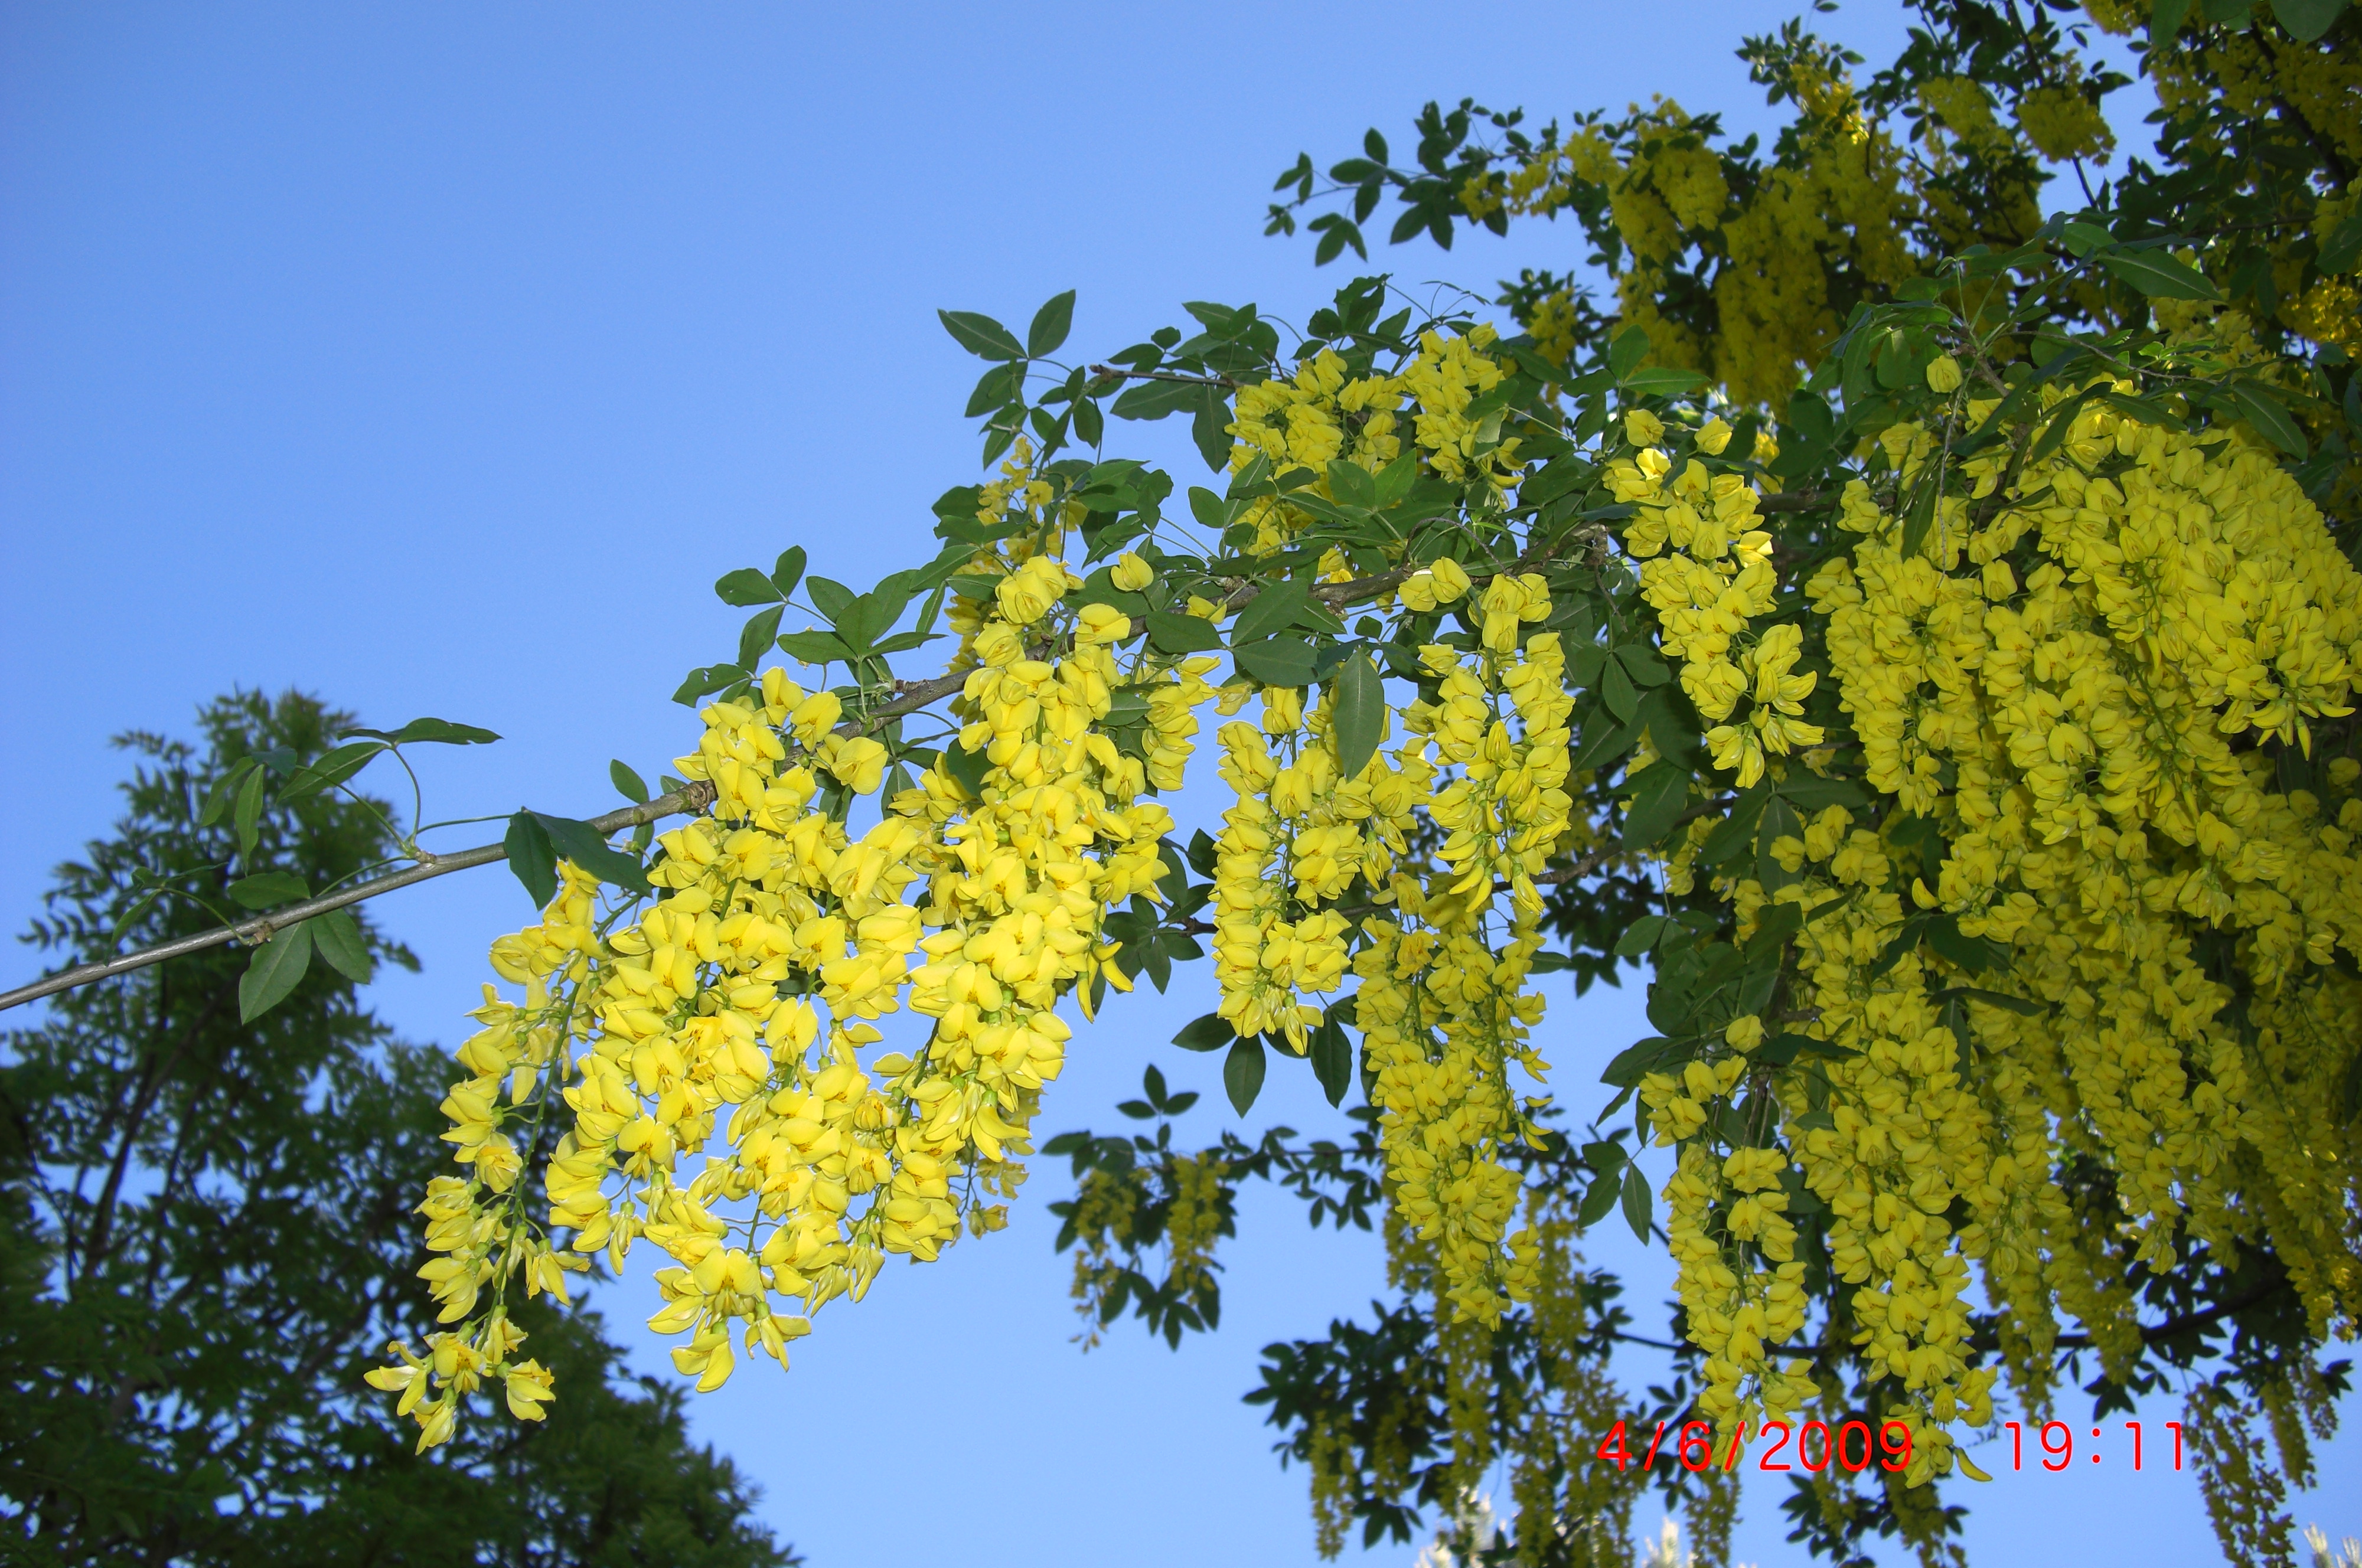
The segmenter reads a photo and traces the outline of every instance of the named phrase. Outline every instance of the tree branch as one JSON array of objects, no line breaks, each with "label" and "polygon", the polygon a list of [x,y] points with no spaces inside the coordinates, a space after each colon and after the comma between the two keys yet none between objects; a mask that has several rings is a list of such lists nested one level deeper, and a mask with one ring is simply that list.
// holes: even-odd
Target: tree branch
[{"label": "tree branch", "polygon": [[[419,865],[332,893],[266,912],[248,922],[177,939],[103,962],[79,965],[0,995],[0,1010],[234,941],[256,946],[281,927],[434,878],[506,858],[505,845],[495,843],[448,855],[422,855]],[[602,835],[670,815],[701,810],[714,798],[712,785],[701,781],[646,803],[592,819],[589,825]]]},{"label": "tree branch", "polygon": [[[333,893],[258,915],[253,920],[161,944],[113,959],[73,966],[0,995],[0,1010],[182,955],[237,941],[252,946],[267,940],[275,931],[309,918],[448,873],[506,859],[505,845],[495,843],[447,855],[419,852],[417,865]],[[874,712],[837,725],[837,734],[858,737],[962,688],[966,674],[951,674],[922,680],[894,682],[895,696]],[[672,815],[701,812],[715,799],[712,784],[700,780],[651,801],[592,819],[587,824],[602,836]]]}]

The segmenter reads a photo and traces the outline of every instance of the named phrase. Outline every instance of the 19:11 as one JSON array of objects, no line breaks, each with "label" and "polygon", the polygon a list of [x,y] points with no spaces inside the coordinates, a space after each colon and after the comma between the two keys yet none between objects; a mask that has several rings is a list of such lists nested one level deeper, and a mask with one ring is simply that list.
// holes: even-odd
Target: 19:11
[{"label": "19:11", "polygon": [[[2040,1462],[2042,1469],[2055,1473],[2068,1470],[2073,1460],[2074,1441],[2072,1431],[2066,1424],[2055,1420],[2043,1423],[2038,1431],[2038,1441],[2045,1456]],[[2003,1423],[2012,1434],[2013,1452],[2012,1470],[2023,1470],[2023,1427],[2019,1421]],[[2136,1472],[2143,1468],[2142,1429],[2139,1420],[2122,1423],[2132,1433],[2133,1448],[2132,1468]],[[2182,1425],[2176,1420],[2165,1423],[2173,1435],[2173,1470],[2181,1469]],[[2102,1456],[2095,1451],[2088,1455],[2092,1463],[2100,1463]],[[2093,1426],[2091,1436],[2096,1440],[2102,1430]]]}]

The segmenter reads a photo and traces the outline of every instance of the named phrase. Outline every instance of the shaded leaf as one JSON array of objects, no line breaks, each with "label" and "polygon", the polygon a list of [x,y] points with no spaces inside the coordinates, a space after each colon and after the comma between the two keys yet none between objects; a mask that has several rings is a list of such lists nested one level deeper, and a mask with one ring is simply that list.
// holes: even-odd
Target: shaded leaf
[{"label": "shaded leaf", "polygon": [[367,984],[373,975],[373,965],[357,922],[348,910],[340,909],[328,911],[304,923],[312,932],[315,948],[333,966],[358,984]]},{"label": "shaded leaf", "polygon": [[1310,1054],[1313,1069],[1329,1102],[1334,1107],[1341,1104],[1353,1076],[1353,1050],[1343,1026],[1333,1019],[1329,1019],[1315,1031],[1310,1041]]},{"label": "shaded leaf", "polygon": [[363,741],[345,743],[300,768],[281,790],[281,801],[293,801],[320,790],[337,787],[355,775],[386,747],[382,742]]},{"label": "shaded leaf", "polygon": [[2323,36],[2345,7],[2345,0],[2272,0],[2273,14],[2279,25],[2301,43],[2312,44]]},{"label": "shaded leaf", "polygon": [[489,744],[502,739],[499,734],[483,728],[458,723],[432,717],[425,717],[412,721],[393,732],[361,729],[349,730],[348,734],[383,741],[395,745],[426,742],[460,745]]},{"label": "shaded leaf", "polygon": [[1334,734],[1342,776],[1347,780],[1357,778],[1375,753],[1384,729],[1387,708],[1383,679],[1365,653],[1355,652],[1340,667],[1337,675]]},{"label": "shaded leaf", "polygon": [[1623,1212],[1633,1231],[1644,1246],[1649,1242],[1653,1215],[1653,1195],[1638,1164],[1627,1165],[1621,1194]]},{"label": "shaded leaf", "polygon": [[1708,379],[1701,373],[1667,367],[1652,367],[1638,370],[1619,381],[1623,392],[1638,396],[1678,396],[1705,384]]},{"label": "shaded leaf", "polygon": [[1645,849],[1657,844],[1671,831],[1688,803],[1689,775],[1672,763],[1661,759],[1641,771],[1624,823],[1623,844],[1627,850]]},{"label": "shaded leaf", "polygon": [[1236,1032],[1228,1020],[1215,1012],[1201,1016],[1186,1025],[1173,1037],[1172,1043],[1193,1052],[1209,1052],[1220,1049],[1237,1038]]},{"label": "shaded leaf", "polygon": [[503,841],[508,864],[533,900],[536,910],[546,908],[556,896],[557,881],[555,867],[557,855],[549,837],[534,812],[521,811],[512,816]]},{"label": "shaded leaf", "polygon": [[2202,273],[2158,248],[2139,250],[2110,250],[2099,252],[2097,258],[2110,271],[2146,296],[2212,302],[2222,298],[2217,289]]},{"label": "shaded leaf", "polygon": [[239,982],[238,994],[241,1021],[250,1022],[290,996],[305,974],[312,955],[313,935],[308,921],[278,932],[255,953]]},{"label": "shaded leaf", "polygon": [[248,910],[262,911],[308,898],[311,891],[303,878],[284,871],[266,871],[232,881],[226,889],[231,898]]},{"label": "shaded leaf", "polygon": [[1261,1037],[1244,1036],[1234,1041],[1224,1064],[1223,1077],[1226,1094],[1237,1112],[1242,1116],[1249,1111],[1258,1096],[1267,1071],[1266,1055]]},{"label": "shaded leaf", "polygon": [[2271,442],[2286,453],[2301,459],[2306,456],[2310,447],[2301,430],[2277,399],[2253,381],[2234,382],[2227,390],[2244,417]]},{"label": "shaded leaf", "polygon": [[602,835],[588,823],[534,812],[535,818],[557,853],[579,868],[606,882],[639,894],[652,890],[638,856],[611,847]]}]

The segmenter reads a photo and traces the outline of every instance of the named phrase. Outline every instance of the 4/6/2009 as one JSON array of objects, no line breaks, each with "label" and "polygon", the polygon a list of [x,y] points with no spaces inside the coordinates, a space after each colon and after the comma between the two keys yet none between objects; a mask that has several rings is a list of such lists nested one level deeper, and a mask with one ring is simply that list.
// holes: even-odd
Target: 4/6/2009
[{"label": "4/6/2009", "polygon": [[[1776,1430],[1779,1437],[1759,1459],[1759,1469],[1783,1473],[1796,1468],[1780,1457],[1794,1437],[1796,1456],[1805,1471],[1816,1473],[1834,1463],[1849,1472],[1866,1471],[1875,1460],[1881,1469],[1898,1472],[1907,1469],[1913,1457],[1911,1428],[1898,1419],[1882,1423],[1874,1439],[1870,1422],[1855,1419],[1833,1427],[1818,1420],[1805,1422],[1800,1430],[1778,1420],[1764,1423],[1755,1435],[1764,1438]],[[1669,1424],[1660,1420],[1645,1454],[1636,1460],[1628,1446],[1626,1423],[1619,1420],[1599,1442],[1596,1457],[1616,1463],[1619,1471],[1637,1462],[1645,1472],[1652,1468],[1665,1439]],[[1715,1432],[1706,1421],[1691,1421],[1682,1426],[1675,1444],[1681,1464],[1694,1472],[1716,1465]],[[1727,1472],[1736,1468],[1748,1442],[1748,1423],[1742,1420],[1732,1434],[1717,1467]]]}]

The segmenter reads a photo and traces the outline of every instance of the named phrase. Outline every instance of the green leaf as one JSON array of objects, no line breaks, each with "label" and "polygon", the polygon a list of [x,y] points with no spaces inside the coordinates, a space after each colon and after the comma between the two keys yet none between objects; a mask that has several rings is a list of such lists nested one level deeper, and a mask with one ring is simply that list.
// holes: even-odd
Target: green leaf
[{"label": "green leaf", "polygon": [[1221,633],[1212,623],[1196,616],[1152,611],[1144,615],[1149,640],[1160,651],[1171,654],[1181,654],[1219,650],[1222,646]]},{"label": "green leaf", "polygon": [[1160,379],[1142,380],[1118,395],[1109,410],[1118,418],[1138,421],[1158,420],[1193,404],[1201,386],[1192,381]]},{"label": "green leaf", "polygon": [[1356,652],[1338,668],[1333,731],[1343,778],[1356,779],[1377,750],[1387,708],[1383,679],[1365,653]]},{"label": "green leaf", "polygon": [[1814,1055],[1831,1060],[1842,1060],[1860,1055],[1859,1049],[1793,1032],[1783,1032],[1770,1037],[1753,1052],[1753,1059],[1779,1067],[1788,1066],[1800,1055]]},{"label": "green leaf", "polygon": [[1308,590],[1296,583],[1283,580],[1269,583],[1242,607],[1232,624],[1230,635],[1232,645],[1260,641],[1281,633],[1296,624],[1311,602]]},{"label": "green leaf", "polygon": [[1615,338],[1609,351],[1609,369],[1612,378],[1619,382],[1639,367],[1647,355],[1650,346],[1650,339],[1645,330],[1636,326],[1628,328]]},{"label": "green leaf", "polygon": [[353,777],[385,748],[383,743],[372,741],[347,742],[300,768],[280,790],[282,802],[297,801],[319,790],[335,788]]},{"label": "green leaf", "polygon": [[1245,1036],[1233,1041],[1224,1065],[1223,1077],[1227,1096],[1237,1112],[1242,1116],[1248,1112],[1258,1096],[1267,1071],[1266,1055],[1260,1036]]},{"label": "green leaf", "polygon": [[2149,24],[2149,33],[2152,41],[2162,42],[2171,39],[2180,30],[2189,14],[2191,0],[2153,0]]},{"label": "green leaf", "polygon": [[1341,1105],[1353,1076],[1353,1053],[1352,1043],[1341,1023],[1333,1019],[1326,1020],[1312,1034],[1310,1042],[1310,1057],[1315,1075],[1331,1106]]},{"label": "green leaf", "polygon": [[946,330],[963,348],[979,357],[993,360],[1017,359],[1025,357],[1025,349],[1007,328],[994,319],[973,312],[938,310],[938,315]]},{"label": "green leaf", "polygon": [[2323,242],[2316,258],[2316,263],[2322,271],[2328,274],[2337,274],[2354,271],[2358,261],[2362,261],[2362,210],[2346,216]]},{"label": "green leaf", "polygon": [[285,999],[302,980],[308,967],[313,949],[313,934],[308,921],[278,932],[256,952],[238,985],[241,1022],[250,1022]]},{"label": "green leaf", "polygon": [[2301,460],[2310,449],[2302,432],[2278,400],[2257,383],[2244,381],[2233,383],[2227,390],[2245,418],[2277,447]]},{"label": "green leaf", "polygon": [[1628,852],[1652,847],[1669,833],[1687,805],[1690,777],[1672,761],[1661,759],[1640,772],[1631,805],[1627,810],[1622,843]]},{"label": "green leaf", "polygon": [[774,605],[750,618],[742,630],[737,661],[740,668],[752,671],[771,646],[785,606]]},{"label": "green leaf", "polygon": [[955,740],[945,746],[938,760],[937,771],[959,783],[968,795],[980,800],[986,778],[991,766],[986,752],[970,752]]},{"label": "green leaf", "polygon": [[1228,1020],[1216,1013],[1209,1013],[1193,1020],[1173,1037],[1172,1043],[1190,1051],[1204,1053],[1220,1049],[1237,1038],[1236,1032]]},{"label": "green leaf", "polygon": [[428,743],[462,745],[491,744],[502,738],[497,734],[479,727],[457,723],[433,717],[423,717],[412,721],[393,732],[361,729],[349,730],[346,734],[383,741],[392,745]]},{"label": "green leaf", "polygon": [[638,856],[612,848],[602,834],[588,823],[535,812],[535,819],[558,854],[582,870],[599,878],[602,881],[643,895],[652,890]]},{"label": "green leaf", "polygon": [[988,414],[1020,398],[1024,380],[1024,365],[1021,360],[992,365],[979,379],[964,410],[964,416],[971,418]]},{"label": "green leaf", "polygon": [[333,966],[358,984],[367,984],[373,975],[373,965],[355,919],[348,910],[340,909],[328,911],[303,923],[312,931],[315,947]]},{"label": "green leaf", "polygon": [[1597,1176],[1591,1184],[1578,1209],[1577,1220],[1579,1229],[1587,1230],[1601,1220],[1615,1207],[1621,1193],[1622,1181],[1617,1174],[1611,1172]]},{"label": "green leaf", "polygon": [[248,772],[237,793],[234,813],[235,827],[241,856],[250,859],[255,851],[259,837],[259,823],[266,775],[259,766]]},{"label": "green leaf", "polygon": [[1640,917],[1628,925],[1614,945],[1613,952],[1617,957],[1639,957],[1654,947],[1670,923],[1663,916],[1648,915]]},{"label": "green leaf", "polygon": [[2072,221],[2063,225],[2061,235],[2070,251],[2080,259],[2088,257],[2093,250],[2114,243],[2114,236],[2103,226],[2087,222]]},{"label": "green leaf", "polygon": [[1595,471],[1589,464],[1573,456],[1561,456],[1522,480],[1518,491],[1518,506],[1540,506],[1569,491],[1590,479]]},{"label": "green leaf", "polygon": [[808,629],[801,632],[784,635],[776,639],[776,645],[784,652],[806,664],[816,665],[850,661],[854,654],[841,639],[830,633]]},{"label": "green leaf", "polygon": [[727,688],[739,680],[750,679],[750,672],[734,665],[717,665],[692,669],[673,695],[673,701],[693,708],[703,696]]},{"label": "green leaf", "polygon": [[847,586],[826,578],[813,577],[807,580],[806,586],[807,592],[816,609],[834,625],[855,604],[860,597]]},{"label": "green leaf", "polygon": [[729,572],[716,581],[713,591],[724,603],[739,607],[755,607],[781,602],[785,596],[769,577],[753,568],[742,568]]},{"label": "green leaf", "polygon": [[1661,1036],[1652,1036],[1642,1040],[1618,1053],[1603,1071],[1601,1081],[1613,1087],[1629,1088],[1638,1084],[1643,1076],[1656,1069],[1658,1063],[1674,1044],[1672,1041]]},{"label": "green leaf", "polygon": [[246,909],[261,911],[308,898],[311,892],[304,878],[283,871],[266,871],[240,878],[229,884],[226,890],[231,898]]},{"label": "green leaf", "polygon": [[1638,710],[1639,695],[1629,676],[1619,659],[1606,663],[1600,684],[1602,701],[1609,712],[1621,723],[1630,723]]},{"label": "green leaf", "polygon": [[1240,670],[1264,686],[1299,689],[1312,681],[1315,659],[1312,645],[1303,638],[1283,637],[1233,646],[1232,652]]},{"label": "green leaf", "polygon": [[651,798],[647,787],[637,773],[620,759],[613,759],[610,766],[611,779],[624,798],[636,804],[646,804]]},{"label": "green leaf", "polygon": [[1652,367],[1638,370],[1619,381],[1619,385],[1624,392],[1634,396],[1679,396],[1706,384],[1708,378],[1697,372],[1667,367]]},{"label": "green leaf", "polygon": [[1627,1166],[1621,1194],[1623,1214],[1644,1247],[1649,1242],[1653,1215],[1653,1195],[1637,1163]]},{"label": "green leaf", "polygon": [[1365,508],[1375,508],[1379,502],[1375,478],[1367,469],[1349,460],[1341,458],[1331,460],[1325,466],[1332,497],[1341,503]]},{"label": "green leaf", "polygon": [[782,602],[792,594],[804,570],[807,559],[806,551],[800,547],[791,547],[780,554],[768,579]]},{"label": "green leaf", "polygon": [[546,908],[556,896],[557,882],[555,865],[557,854],[535,813],[522,810],[512,817],[503,840],[507,861],[538,910]]},{"label": "green leaf", "polygon": [[224,772],[209,792],[196,817],[196,825],[202,828],[212,826],[226,813],[245,777],[258,766],[250,758],[241,758]]},{"label": "green leaf", "polygon": [[1904,511],[1900,551],[1905,558],[1916,556],[1933,526],[1937,513],[1941,477],[1944,471],[1940,465],[1931,464],[1923,469]]},{"label": "green leaf", "polygon": [[1616,657],[1637,685],[1646,687],[1661,686],[1672,679],[1672,672],[1653,650],[1639,643],[1628,643],[1615,649]]},{"label": "green leaf", "polygon": [[1228,427],[1231,421],[1228,404],[1220,388],[1203,388],[1192,424],[1192,438],[1208,468],[1218,473],[1228,468],[1233,442]]},{"label": "green leaf", "polygon": [[2098,253],[2098,260],[2111,271],[2146,296],[2212,302],[2221,300],[2220,293],[2202,273],[2159,249],[2110,250]]},{"label": "green leaf", "polygon": [[1028,330],[1026,350],[1031,357],[1039,358],[1054,353],[1064,343],[1069,334],[1076,293],[1073,289],[1055,296],[1043,305],[1033,317]]}]

